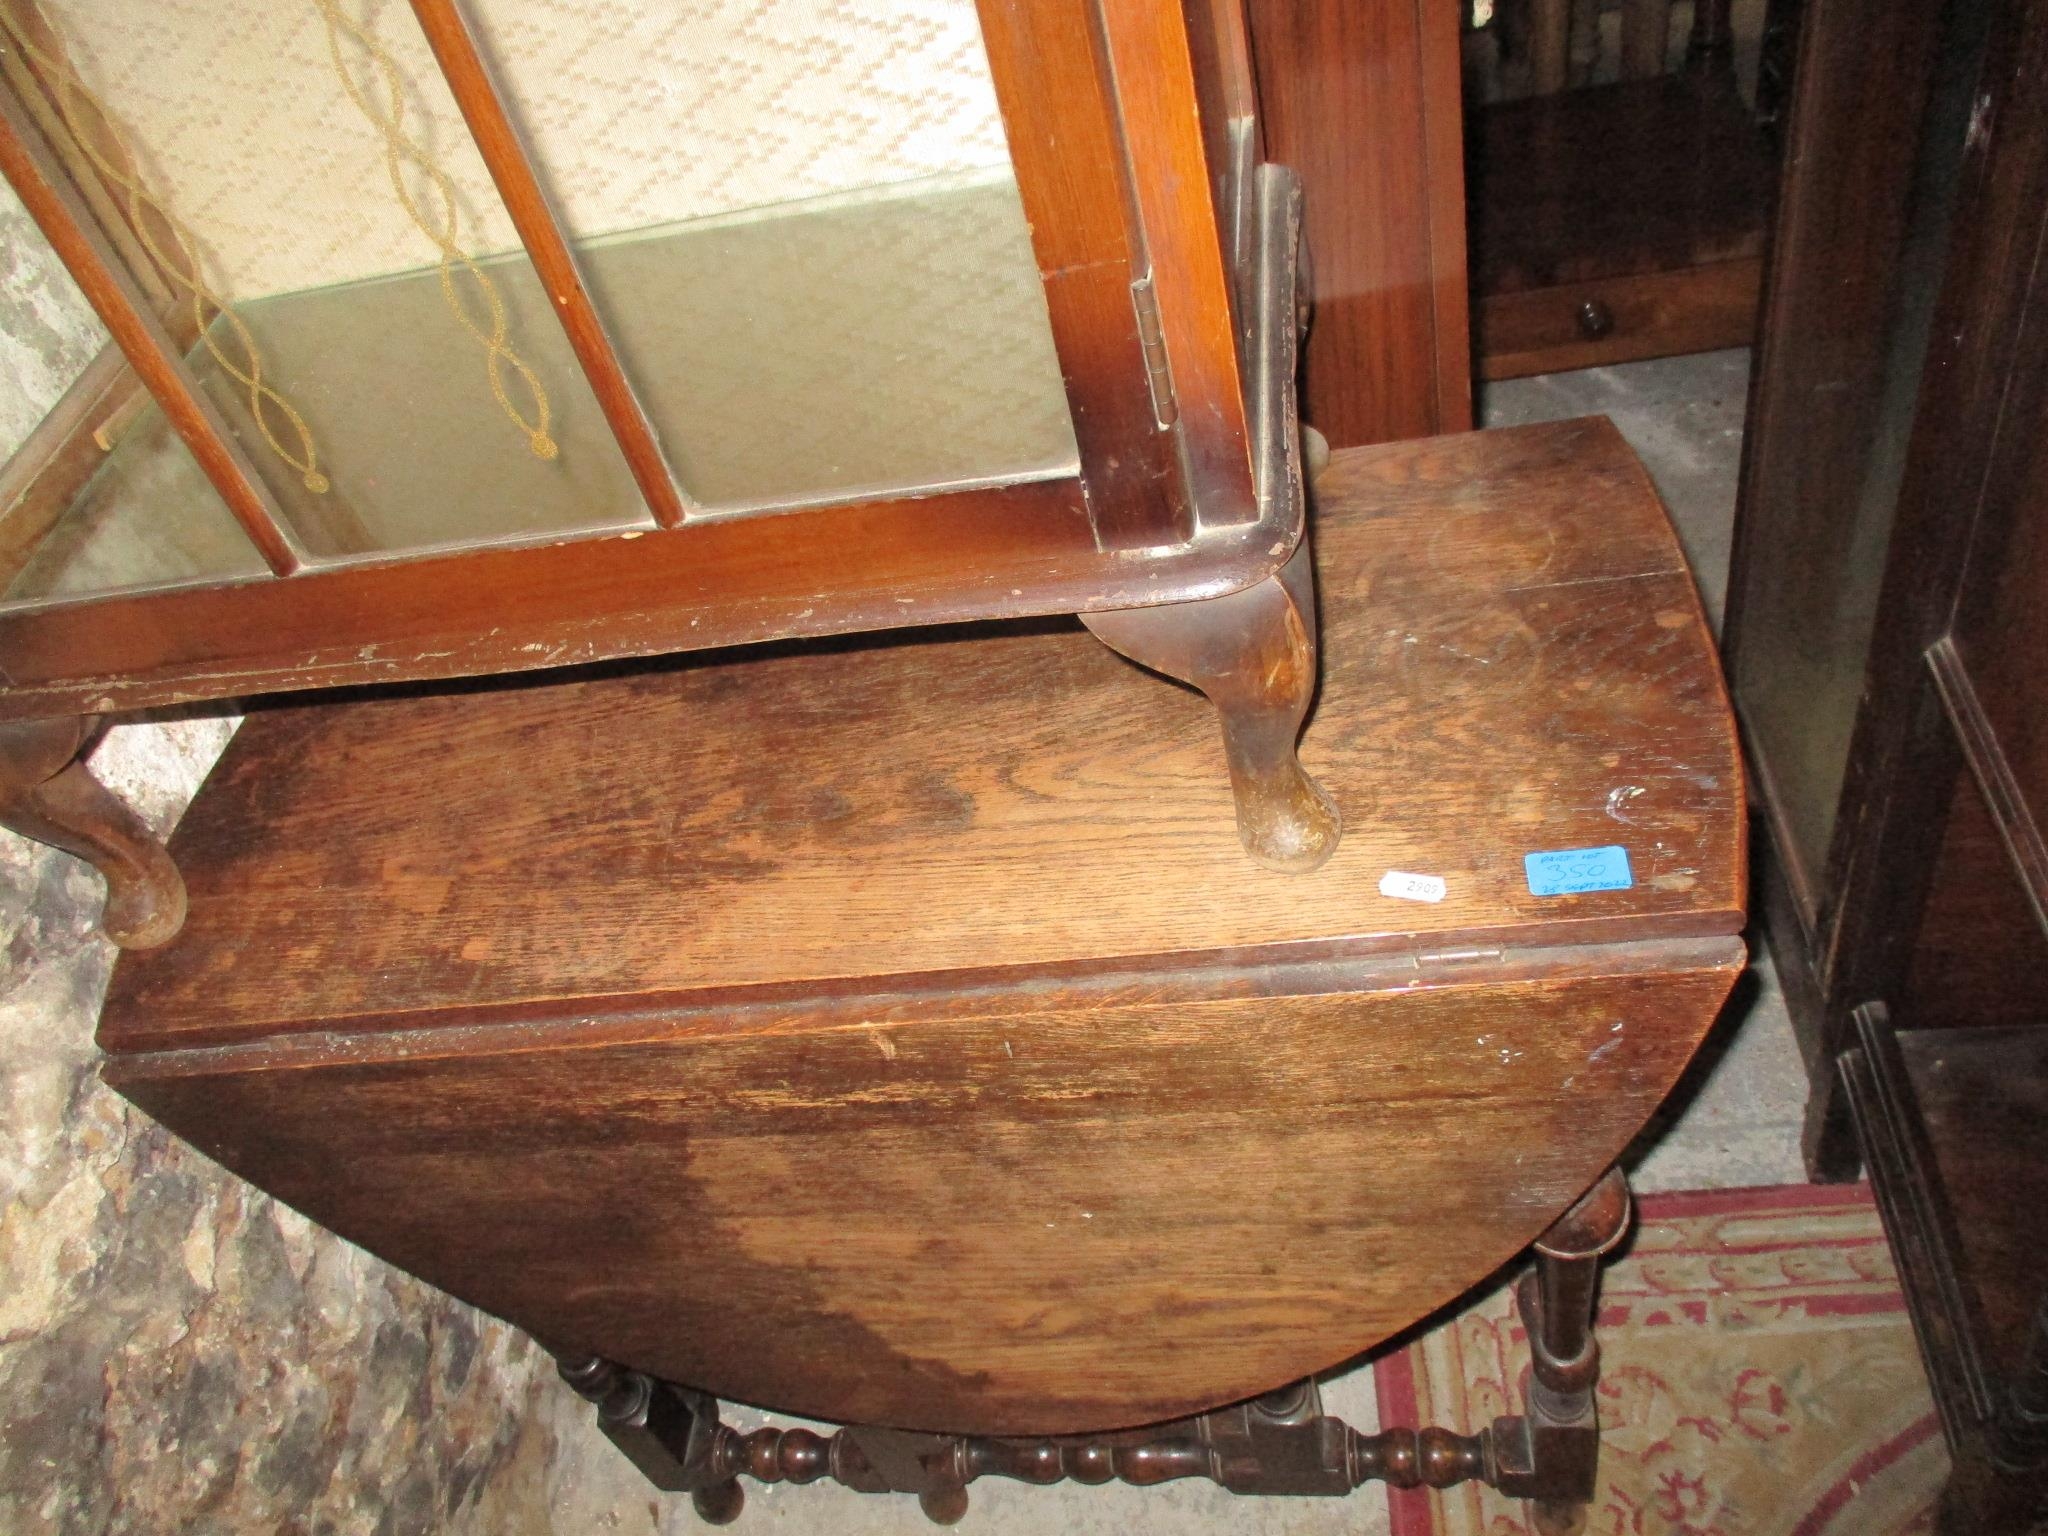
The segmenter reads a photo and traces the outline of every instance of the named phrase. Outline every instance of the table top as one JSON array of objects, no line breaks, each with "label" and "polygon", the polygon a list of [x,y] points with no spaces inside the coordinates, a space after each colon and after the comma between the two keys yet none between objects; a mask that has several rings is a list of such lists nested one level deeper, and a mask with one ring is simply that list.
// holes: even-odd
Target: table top
[{"label": "table top", "polygon": [[[1339,803],[1346,833],[1332,861],[1306,877],[1258,869],[1239,849],[1215,713],[1200,696],[1141,672],[1070,623],[917,631],[734,651],[514,680],[330,696],[253,710],[172,841],[192,899],[183,935],[117,966],[99,1037],[116,1052],[226,1042],[317,1028],[382,1029],[497,1015],[567,1017],[594,1004],[817,993],[889,977],[1066,977],[1141,960],[1185,964],[1734,934],[1741,926],[1745,883],[1741,767],[1711,636],[1675,536],[1642,469],[1608,421],[1595,419],[1340,452],[1314,489],[1325,681],[1302,757]],[[1612,847],[1626,850],[1627,888],[1537,895],[1527,854]],[[1389,871],[1440,878],[1445,895],[1431,903],[1381,894]]]}]

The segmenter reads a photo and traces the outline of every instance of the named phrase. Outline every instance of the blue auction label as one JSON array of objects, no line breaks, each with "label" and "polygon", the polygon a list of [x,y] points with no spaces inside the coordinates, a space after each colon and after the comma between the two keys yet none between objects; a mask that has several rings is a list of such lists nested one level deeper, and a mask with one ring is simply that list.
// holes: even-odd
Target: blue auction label
[{"label": "blue auction label", "polygon": [[1525,857],[1527,883],[1532,895],[1547,896],[1627,889],[1634,884],[1626,850],[1620,846],[1601,847],[1528,853]]}]

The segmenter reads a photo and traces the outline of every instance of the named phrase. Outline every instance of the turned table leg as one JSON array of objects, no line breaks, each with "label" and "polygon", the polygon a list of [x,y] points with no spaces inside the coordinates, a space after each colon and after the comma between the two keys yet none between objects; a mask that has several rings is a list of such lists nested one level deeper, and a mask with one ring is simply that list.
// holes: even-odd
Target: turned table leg
[{"label": "turned table leg", "polygon": [[1240,839],[1252,858],[1271,868],[1302,873],[1319,867],[1335,851],[1341,822],[1330,797],[1301,769],[1296,746],[1317,682],[1317,632],[1310,547],[1306,533],[1293,556],[1276,575],[1239,592],[1201,601],[1083,614],[1081,619],[1098,638],[1128,659],[1199,688],[1219,711],[1234,794]]},{"label": "turned table leg", "polygon": [[1629,1226],[1631,1204],[1625,1176],[1615,1167],[1599,1181],[1535,1243],[1536,1263],[1517,1285],[1517,1302],[1530,1342],[1533,1366],[1523,1418],[1496,1421],[1495,1442],[1499,1464],[1496,1485],[1503,1494],[1533,1500],[1537,1528],[1547,1534],[1582,1529],[1587,1504],[1597,1490],[1598,1426],[1594,1394],[1600,1354],[1592,1329],[1600,1260],[1620,1243]]},{"label": "turned table leg", "polygon": [[1517,1290],[1535,1361],[1525,1410],[1468,1436],[1442,1427],[1392,1427],[1368,1436],[1325,1414],[1313,1379],[1251,1401],[1139,1430],[1041,1437],[946,1435],[849,1425],[826,1437],[802,1428],[765,1427],[743,1434],[721,1424],[716,1399],[589,1355],[558,1353],[562,1378],[598,1408],[602,1429],[660,1490],[690,1493],[701,1518],[722,1525],[744,1507],[739,1478],[802,1484],[829,1478],[857,1491],[911,1493],[934,1523],[953,1524],[967,1512],[969,1484],[988,1475],[1048,1486],[1066,1480],[1151,1486],[1183,1478],[1206,1478],[1237,1494],[1342,1496],[1369,1481],[1440,1489],[1482,1479],[1505,1495],[1534,1501],[1537,1528],[1549,1534],[1580,1530],[1596,1486],[1598,1424],[1593,1397],[1599,1365],[1591,1323],[1599,1262],[1627,1232],[1631,1202],[1619,1169],[1610,1171],[1537,1241],[1535,1266]]},{"label": "turned table leg", "polygon": [[186,914],[186,888],[169,855],[138,817],[91,776],[81,758],[92,737],[90,720],[83,717],[0,722],[0,825],[84,859],[102,873],[109,889],[100,925],[108,938],[121,947],[141,949],[164,944],[180,930]]}]

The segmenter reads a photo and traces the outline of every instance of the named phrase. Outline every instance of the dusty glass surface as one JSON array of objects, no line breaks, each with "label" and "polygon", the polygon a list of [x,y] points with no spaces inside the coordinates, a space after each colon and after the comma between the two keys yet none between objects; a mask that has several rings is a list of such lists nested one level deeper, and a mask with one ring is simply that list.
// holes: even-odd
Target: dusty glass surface
[{"label": "dusty glass surface", "polygon": [[[1984,5],[1950,6],[1944,16],[1940,56],[1916,154],[1907,224],[1894,280],[1889,323],[1883,338],[1883,389],[1863,440],[1859,493],[1805,509],[1797,548],[1784,538],[1762,553],[1742,622],[1748,645],[1769,656],[1769,665],[1746,666],[1738,649],[1736,692],[1748,728],[1772,774],[1772,795],[1806,890],[1820,900],[1864,685],[1865,666],[1879,603],[1935,308],[1941,289],[1974,88],[1985,46]],[[1822,387],[1797,404],[1809,422],[1844,411],[1839,396]]]},{"label": "dusty glass surface", "polygon": [[9,255],[7,294],[0,312],[0,355],[10,389],[5,438],[16,492],[0,525],[0,606],[36,599],[261,575],[267,567],[131,375],[120,383],[132,424],[109,455],[89,441],[53,461],[50,435],[36,424],[80,379],[111,342],[71,278],[11,192],[0,187],[0,237]]},{"label": "dusty glass surface", "polygon": [[1044,299],[1014,181],[1002,172],[913,183],[608,238],[585,247],[581,260],[593,294],[617,338],[623,361],[688,493],[709,509],[744,509],[1076,473],[1078,457]]},{"label": "dusty glass surface", "polygon": [[860,6],[819,6],[815,0],[756,0],[744,7],[650,8],[630,0],[585,0],[552,9],[520,0],[471,0],[481,46],[685,493],[703,508],[733,511],[1074,473],[1079,465],[1050,327],[974,0],[865,0]]},{"label": "dusty glass surface", "polygon": [[269,569],[153,402],[147,405],[49,531],[11,574],[4,593],[7,604],[143,589],[265,577]]},{"label": "dusty glass surface", "polygon": [[[488,0],[476,8],[482,39],[632,382],[693,511],[731,513],[1071,474],[1079,465],[1047,313],[971,0],[883,0],[856,13],[779,0],[733,15],[587,0],[567,9]],[[280,9],[242,0],[168,18],[140,0],[44,0],[78,87],[106,105],[137,165],[158,239],[127,247],[194,372],[297,544],[314,564],[652,526],[637,487],[416,25],[404,8],[341,0]],[[259,575],[247,542],[153,407],[131,413],[86,493],[5,591],[10,601]]]}]

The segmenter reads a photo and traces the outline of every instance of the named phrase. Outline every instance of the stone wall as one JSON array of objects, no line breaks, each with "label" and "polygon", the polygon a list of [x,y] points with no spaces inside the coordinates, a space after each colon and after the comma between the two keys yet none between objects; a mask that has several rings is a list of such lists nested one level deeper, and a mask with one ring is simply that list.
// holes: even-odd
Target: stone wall
[{"label": "stone wall", "polygon": [[[100,1084],[91,1034],[115,953],[93,928],[103,895],[98,876],[75,859],[0,830],[0,927],[7,949],[0,989],[0,1532],[531,1532],[618,1527],[617,1501],[626,1497],[643,1530],[657,1515],[552,1378],[550,1363],[520,1334],[429,1289],[299,1218],[179,1142]],[[18,205],[0,191],[0,458],[5,458],[104,341]],[[117,726],[95,752],[94,771],[166,832],[234,731],[232,715]],[[549,1484],[588,1456],[598,1470],[556,1501]]]},{"label": "stone wall", "polygon": [[[660,1497],[597,1431],[591,1410],[555,1379],[552,1361],[519,1332],[426,1286],[301,1218],[179,1141],[101,1084],[92,1033],[116,952],[95,930],[104,887],[85,863],[0,829],[0,1448],[0,1536],[191,1533],[195,1536],[422,1536],[439,1532],[502,1536],[644,1536],[701,1529],[686,1499]],[[4,462],[107,339],[13,195],[0,183],[0,462]],[[238,719],[228,708],[113,726],[93,752],[94,773],[166,836],[232,735]],[[820,1527],[849,1535],[906,1518],[896,1504],[847,1494],[819,1511]],[[766,1503],[816,1490],[764,1490],[751,1502]]]}]

